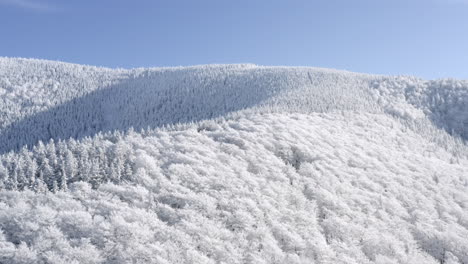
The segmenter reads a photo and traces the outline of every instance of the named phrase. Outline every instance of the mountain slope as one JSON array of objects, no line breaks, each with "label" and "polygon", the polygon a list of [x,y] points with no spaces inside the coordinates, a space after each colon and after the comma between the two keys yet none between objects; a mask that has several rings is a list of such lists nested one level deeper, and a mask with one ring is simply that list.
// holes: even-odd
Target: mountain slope
[{"label": "mountain slope", "polygon": [[[0,59],[1,88],[0,93],[5,95],[0,102],[1,137],[8,138],[0,146],[0,151],[18,150],[25,145],[32,146],[40,140],[78,138],[105,131],[147,128],[182,122],[196,121],[225,115],[229,113],[247,109],[256,112],[297,112],[301,113],[338,111],[383,112],[398,116],[406,120],[423,119],[428,118],[438,127],[445,129],[449,132],[467,138],[468,132],[468,82],[451,80],[427,81],[412,78],[375,76],[322,69],[307,68],[263,67],[251,65],[223,65],[152,69],[116,70],[44,61],[9,59]],[[33,126],[35,133],[28,133]]]},{"label": "mountain slope", "polygon": [[[468,150],[466,146],[467,82],[453,80],[425,81],[408,77],[385,77],[309,68],[262,67],[251,65],[223,65],[160,69],[114,70],[52,62],[16,59],[1,59],[2,89],[0,144],[0,262],[13,263],[300,263],[468,263]],[[35,86],[37,99],[26,93]],[[58,87],[45,85],[58,80]]]}]

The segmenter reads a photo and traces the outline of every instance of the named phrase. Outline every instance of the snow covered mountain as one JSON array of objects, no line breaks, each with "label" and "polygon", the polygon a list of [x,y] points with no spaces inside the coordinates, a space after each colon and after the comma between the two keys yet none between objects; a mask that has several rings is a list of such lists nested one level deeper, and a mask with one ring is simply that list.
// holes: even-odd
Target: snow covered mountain
[{"label": "snow covered mountain", "polygon": [[468,81],[448,80],[427,81],[411,77],[378,76],[315,68],[267,67],[252,65],[211,65],[190,67],[118,70],[39,60],[0,58],[0,263],[372,263],[468,263]]}]

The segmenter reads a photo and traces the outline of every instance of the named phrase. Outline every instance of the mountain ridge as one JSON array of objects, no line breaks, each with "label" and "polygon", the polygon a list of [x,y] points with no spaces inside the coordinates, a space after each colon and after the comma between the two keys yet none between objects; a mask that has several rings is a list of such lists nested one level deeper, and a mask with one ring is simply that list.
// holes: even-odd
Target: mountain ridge
[{"label": "mountain ridge", "polygon": [[60,63],[0,58],[0,263],[234,263],[468,263],[468,145],[468,82],[453,80],[426,81],[412,77],[378,76],[312,68],[268,67],[252,65],[224,65],[153,69],[116,70]]},{"label": "mountain ridge", "polygon": [[[56,82],[53,76],[41,80],[33,75],[28,78],[24,69],[39,67],[27,65],[32,61],[19,59],[26,64],[22,66],[16,66],[18,59],[2,59],[12,63],[14,69],[23,68],[23,85],[16,88],[9,86],[10,80],[3,78],[3,94],[8,93],[8,97],[0,101],[2,113],[1,127],[12,131],[3,136],[9,138],[17,135],[29,126],[34,126],[43,131],[49,126],[54,125],[34,120],[34,115],[49,111],[52,116],[63,115],[66,120],[70,114],[62,113],[68,104],[78,101],[83,109],[89,108],[89,104],[103,104],[102,112],[120,110],[120,116],[133,111],[137,116],[151,113],[142,124],[129,120],[110,120],[104,115],[94,120],[83,120],[82,123],[111,123],[104,130],[154,127],[171,123],[200,120],[225,113],[253,108],[259,110],[269,108],[278,111],[323,112],[334,110],[386,111],[403,118],[416,119],[425,116],[439,127],[464,138],[468,136],[468,116],[466,115],[468,98],[468,82],[452,80],[428,81],[407,77],[395,77],[360,74],[335,70],[301,67],[268,67],[252,65],[210,65],[187,67],[117,70],[38,60],[32,62],[49,66],[49,71],[70,72],[62,75],[67,76],[65,80]],[[68,132],[61,132],[56,128],[61,137],[37,131],[38,139],[26,141],[20,145],[31,145],[49,138],[66,139],[72,136],[84,136],[89,135],[78,131]],[[154,115],[161,115],[161,107],[168,108],[161,118]],[[180,109],[173,109],[175,103],[182,104]],[[190,104],[190,108],[199,108],[195,114],[186,104]],[[4,152],[12,147],[2,146]],[[90,135],[99,131],[90,131]],[[8,72],[3,70],[6,77]]]}]

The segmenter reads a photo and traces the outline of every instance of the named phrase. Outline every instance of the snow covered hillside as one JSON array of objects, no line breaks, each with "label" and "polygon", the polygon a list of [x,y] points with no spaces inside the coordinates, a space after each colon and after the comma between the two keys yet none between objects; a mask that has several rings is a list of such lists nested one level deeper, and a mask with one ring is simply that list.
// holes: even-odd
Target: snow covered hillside
[{"label": "snow covered hillside", "polygon": [[250,65],[212,65],[192,67],[118,70],[39,60],[0,58],[0,263],[468,263],[468,82],[455,80],[427,81],[410,77],[378,76],[315,68],[269,67]]}]

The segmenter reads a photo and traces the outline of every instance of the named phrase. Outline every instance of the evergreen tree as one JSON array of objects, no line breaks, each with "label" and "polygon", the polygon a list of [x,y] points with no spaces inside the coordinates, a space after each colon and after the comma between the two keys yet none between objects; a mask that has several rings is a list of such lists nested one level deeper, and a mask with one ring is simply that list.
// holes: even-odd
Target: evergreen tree
[{"label": "evergreen tree", "polygon": [[41,169],[44,183],[50,188],[53,186],[53,181],[55,180],[55,176],[53,168],[50,165],[48,159],[45,159]]},{"label": "evergreen tree", "polygon": [[34,185],[36,177],[37,169],[38,171],[38,166],[35,160],[30,157],[30,155],[28,155],[25,161],[26,167],[26,177],[28,180],[28,184],[27,182],[28,188],[32,189]]},{"label": "evergreen tree", "polygon": [[65,167],[62,171],[61,184],[61,190],[66,191],[68,190],[68,185],[67,181],[68,181],[66,170]]},{"label": "evergreen tree", "polygon": [[65,160],[62,166],[64,172],[67,176],[67,179],[74,179],[75,175],[77,174],[78,164],[71,150],[70,149],[66,149],[65,152]]},{"label": "evergreen tree", "polygon": [[17,172],[14,168],[11,175],[11,177],[9,179],[9,183],[8,185],[9,189],[14,190],[18,190],[18,183]]},{"label": "evergreen tree", "polygon": [[52,189],[53,193],[57,193],[59,190],[58,184],[56,180],[54,180],[52,185]]},{"label": "evergreen tree", "polygon": [[39,171],[39,177],[36,179],[35,184],[33,189],[37,192],[42,192],[42,193],[47,191],[48,189],[46,184],[44,180],[43,172],[41,171]]},{"label": "evergreen tree", "polygon": [[128,161],[125,165],[124,171],[123,175],[125,180],[131,179],[133,175],[133,170],[131,165]]},{"label": "evergreen tree", "polygon": [[8,182],[9,175],[8,170],[4,167],[2,163],[0,161],[0,189],[7,187],[8,186],[4,186],[6,185],[4,184]]}]

